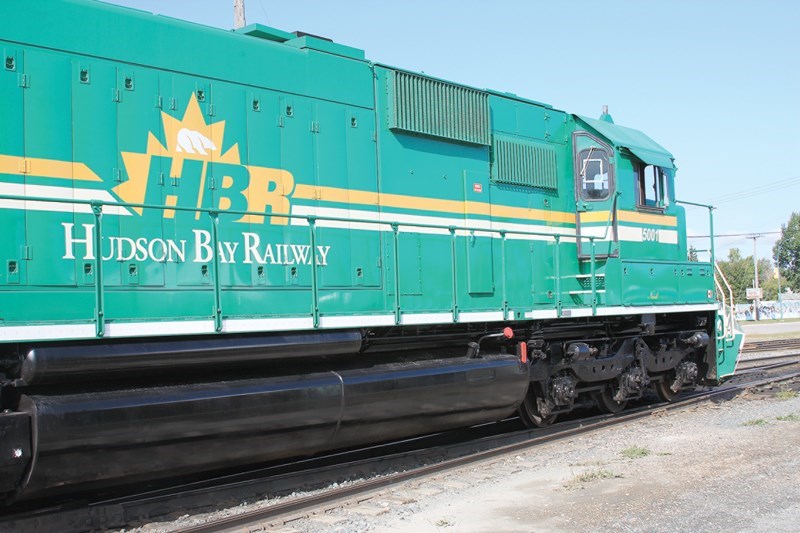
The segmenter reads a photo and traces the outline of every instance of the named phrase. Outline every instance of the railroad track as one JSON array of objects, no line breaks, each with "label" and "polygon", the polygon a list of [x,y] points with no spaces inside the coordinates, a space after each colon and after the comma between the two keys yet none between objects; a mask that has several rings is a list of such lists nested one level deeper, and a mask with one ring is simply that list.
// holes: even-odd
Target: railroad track
[{"label": "railroad track", "polygon": [[775,356],[763,357],[748,359],[740,359],[737,365],[736,372],[737,375],[747,372],[747,373],[778,368],[795,364],[800,363],[800,353],[792,353]]},{"label": "railroad track", "polygon": [[796,338],[791,339],[766,340],[760,341],[747,341],[742,348],[742,353],[779,350],[794,349],[800,349],[800,339]]},{"label": "railroad track", "polygon": [[518,442],[502,443],[503,437],[499,438],[499,445],[490,449],[408,471],[370,480],[274,505],[270,507],[223,518],[199,525],[181,529],[186,533],[209,533],[277,522],[284,518],[295,518],[291,515],[303,515],[337,502],[355,498],[382,490],[399,483],[436,474],[506,454],[512,453],[649,416],[658,411],[670,411],[682,409],[710,399],[729,399],[746,390],[799,379],[800,371],[794,371],[783,375],[750,382],[720,387],[712,390],[692,393],[679,401],[667,404],[657,404],[644,406],[616,415],[609,415],[576,421],[552,428],[547,434],[542,435],[540,431],[520,432],[530,437]]},{"label": "railroad track", "polygon": [[[308,514],[341,501],[357,499],[409,480],[426,477],[473,463],[648,416],[657,411],[676,410],[708,400],[732,398],[746,389],[800,378],[800,371],[760,379],[725,385],[712,390],[689,393],[675,403],[642,405],[617,415],[594,416],[561,423],[545,430],[516,430],[519,426],[516,421],[505,421],[456,432],[450,432],[313,459],[156,490],[131,496],[91,501],[76,501],[47,508],[34,509],[20,515],[0,517],[0,529],[19,531],[81,531],[141,524],[168,515],[200,510],[217,510],[229,501],[231,507],[264,494],[274,495],[334,484],[349,477],[351,481],[335,489],[319,491],[308,496],[290,498],[266,507],[198,525],[181,527],[181,531],[200,532],[222,531],[257,524],[273,524]],[[799,362],[777,362],[770,358],[766,365],[745,369],[740,376]]]}]

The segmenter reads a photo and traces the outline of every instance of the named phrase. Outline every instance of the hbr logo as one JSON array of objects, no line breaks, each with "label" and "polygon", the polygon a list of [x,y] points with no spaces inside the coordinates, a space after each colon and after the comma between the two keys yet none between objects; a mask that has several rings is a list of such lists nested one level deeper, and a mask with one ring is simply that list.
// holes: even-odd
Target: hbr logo
[{"label": "hbr logo", "polygon": [[[123,202],[168,207],[161,210],[164,218],[200,219],[201,215],[196,209],[215,209],[221,211],[251,212],[259,214],[241,215],[235,222],[262,224],[268,214],[272,224],[288,224],[288,219],[282,216],[290,213],[290,198],[295,186],[293,174],[281,169],[242,165],[238,143],[225,145],[226,120],[208,124],[193,93],[180,120],[165,112],[161,113],[164,143],[152,132],[148,132],[145,152],[121,152],[128,179],[113,189]],[[132,207],[140,215],[145,216],[143,207]],[[152,216],[156,210],[148,210],[147,216]]]},{"label": "hbr logo", "polygon": [[[150,204],[193,209],[198,208],[211,208],[223,211],[247,211],[272,214],[270,222],[274,224],[286,224],[288,219],[274,215],[289,214],[291,208],[289,198],[294,187],[294,179],[291,173],[283,170],[239,165],[192,159],[176,159],[171,157],[151,156],[144,204]],[[188,217],[200,218],[199,212],[166,209],[163,217],[184,219]],[[244,215],[236,222],[260,224],[264,222],[264,215]],[[162,176],[169,176],[162,187],[158,186]]]}]

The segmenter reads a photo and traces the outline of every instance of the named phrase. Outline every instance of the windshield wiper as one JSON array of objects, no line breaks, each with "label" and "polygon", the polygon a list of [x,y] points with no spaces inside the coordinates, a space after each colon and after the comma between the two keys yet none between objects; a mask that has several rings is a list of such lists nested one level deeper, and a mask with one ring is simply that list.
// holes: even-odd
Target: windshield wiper
[{"label": "windshield wiper", "polygon": [[594,146],[591,146],[586,158],[584,159],[582,168],[580,174],[579,172],[579,177],[583,177],[585,176],[586,168],[591,157],[592,153],[595,148]]}]

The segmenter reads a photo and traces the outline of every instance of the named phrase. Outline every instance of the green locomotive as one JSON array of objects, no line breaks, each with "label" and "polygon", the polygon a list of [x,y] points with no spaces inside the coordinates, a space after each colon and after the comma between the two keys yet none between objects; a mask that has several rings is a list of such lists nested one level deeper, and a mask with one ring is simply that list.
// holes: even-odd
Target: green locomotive
[{"label": "green locomotive", "polygon": [[362,51],[313,36],[253,25],[231,33],[88,0],[8,0],[0,4],[0,224],[0,354],[4,371],[0,425],[0,493],[23,498],[281,458],[500,419],[516,411],[528,425],[547,425],[558,414],[589,403],[613,413],[651,388],[665,401],[694,383],[716,383],[734,371],[741,337],[718,299],[713,262],[687,262],[685,213],[676,195],[673,155],[639,131],[616,125],[606,112],[599,120],[574,115],[513,94],[477,89],[369,61]]}]

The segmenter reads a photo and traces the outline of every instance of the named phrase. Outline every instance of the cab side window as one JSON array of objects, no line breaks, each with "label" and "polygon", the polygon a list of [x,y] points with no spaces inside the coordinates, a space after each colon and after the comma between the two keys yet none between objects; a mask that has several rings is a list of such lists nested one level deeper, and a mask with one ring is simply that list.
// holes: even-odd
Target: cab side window
[{"label": "cab side window", "polygon": [[603,148],[592,147],[581,151],[578,155],[579,172],[581,195],[582,200],[602,200],[608,198],[610,194],[610,183],[609,158],[608,154]]},{"label": "cab side window", "polygon": [[654,209],[664,209],[667,204],[666,178],[664,170],[660,167],[652,165],[647,165],[643,163],[636,163],[634,166],[634,172],[637,185],[637,206],[640,207]]}]

